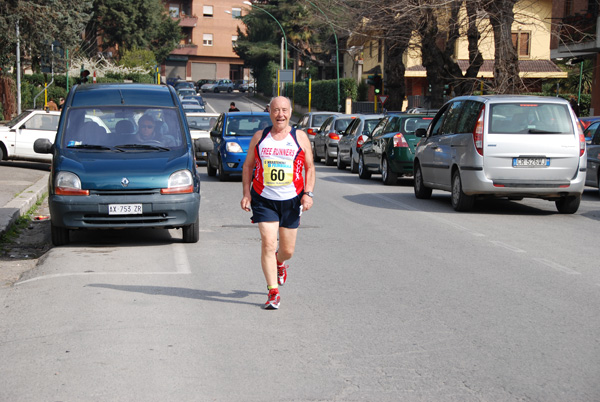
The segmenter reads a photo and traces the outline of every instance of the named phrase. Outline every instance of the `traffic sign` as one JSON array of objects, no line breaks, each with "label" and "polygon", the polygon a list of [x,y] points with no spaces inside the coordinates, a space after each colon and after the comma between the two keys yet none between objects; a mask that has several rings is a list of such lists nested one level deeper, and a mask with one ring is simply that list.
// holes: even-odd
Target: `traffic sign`
[{"label": "traffic sign", "polygon": [[383,96],[379,96],[380,102],[381,100],[382,105],[385,104],[386,101],[389,96],[385,95],[381,95]]}]

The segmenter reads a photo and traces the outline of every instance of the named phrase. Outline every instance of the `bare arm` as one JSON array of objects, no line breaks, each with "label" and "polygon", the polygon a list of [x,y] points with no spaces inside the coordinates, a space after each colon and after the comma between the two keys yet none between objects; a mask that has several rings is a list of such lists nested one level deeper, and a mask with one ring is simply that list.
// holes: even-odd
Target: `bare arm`
[{"label": "bare arm", "polygon": [[254,166],[255,160],[255,151],[256,145],[260,139],[262,135],[262,130],[256,132],[253,137],[251,141],[248,149],[247,156],[244,162],[242,170],[243,197],[240,204],[242,209],[246,211],[250,211],[251,199],[251,190],[252,174]]},{"label": "bare arm", "polygon": [[[297,130],[296,133],[298,141],[304,152],[305,156],[304,168],[305,170],[305,192],[314,191],[316,175],[312,151],[311,145],[307,135],[303,130]],[[313,205],[313,199],[307,195],[303,195],[301,202],[304,211],[308,211]]]}]

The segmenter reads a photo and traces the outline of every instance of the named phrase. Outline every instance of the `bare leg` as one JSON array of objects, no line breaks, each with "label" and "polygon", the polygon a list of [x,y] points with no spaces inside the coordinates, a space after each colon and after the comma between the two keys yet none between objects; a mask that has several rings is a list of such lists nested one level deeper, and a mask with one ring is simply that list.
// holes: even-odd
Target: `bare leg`
[{"label": "bare leg", "polygon": [[279,262],[284,262],[292,258],[293,254],[294,254],[298,228],[294,229],[285,228],[281,227],[279,230],[279,241],[278,258]]},{"label": "bare leg", "polygon": [[279,222],[259,222],[258,224],[261,237],[261,266],[268,286],[274,287],[278,286],[277,277],[277,268],[275,254],[277,250],[277,238],[279,226]]}]

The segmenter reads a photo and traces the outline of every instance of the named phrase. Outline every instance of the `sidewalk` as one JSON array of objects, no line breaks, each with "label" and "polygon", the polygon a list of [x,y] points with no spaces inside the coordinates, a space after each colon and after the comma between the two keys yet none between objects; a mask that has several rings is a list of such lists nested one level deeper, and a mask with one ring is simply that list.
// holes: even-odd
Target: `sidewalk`
[{"label": "sidewalk", "polygon": [[40,199],[47,193],[47,185],[49,173],[49,165],[41,163],[13,161],[15,162],[4,162],[0,163],[0,206],[0,236],[2,236],[18,218],[24,215]]}]

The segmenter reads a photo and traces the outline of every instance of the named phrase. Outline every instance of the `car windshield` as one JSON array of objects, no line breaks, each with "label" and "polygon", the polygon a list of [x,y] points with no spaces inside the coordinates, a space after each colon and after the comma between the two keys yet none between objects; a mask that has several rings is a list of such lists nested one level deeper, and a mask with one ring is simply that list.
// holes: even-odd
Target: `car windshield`
[{"label": "car windshield", "polygon": [[572,134],[574,129],[567,105],[562,104],[537,102],[518,103],[510,103],[492,104],[490,111],[490,118],[489,133],[518,134]]},{"label": "car windshield", "polygon": [[354,119],[337,119],[335,123],[335,130],[339,132],[341,132],[345,131],[348,126],[353,120]]},{"label": "car windshield", "polygon": [[183,131],[180,123],[178,108],[108,107],[71,108],[68,112],[63,130],[62,141],[63,146],[70,148],[93,149],[93,147],[102,147],[113,150],[124,146],[133,150],[133,145],[151,145],[160,150],[182,148],[185,144]]},{"label": "car windshield", "polygon": [[228,117],[225,129],[225,135],[234,136],[250,136],[254,135],[256,131],[261,130],[271,125],[270,117],[266,115],[259,116],[251,115],[245,116],[230,116]]},{"label": "car windshield", "polygon": [[381,119],[382,118],[377,118],[379,119],[374,119],[366,120],[365,123],[365,127],[364,131],[371,133]]},{"label": "car windshield", "polygon": [[398,119],[399,122],[404,122],[401,127],[399,131],[400,131],[404,134],[414,134],[417,129],[422,128],[427,129],[433,118],[434,117],[410,117],[412,118],[407,118],[403,120],[402,119]]},{"label": "car windshield", "polygon": [[13,127],[32,113],[31,111],[25,111],[23,112],[8,122],[7,125],[9,127]]}]

